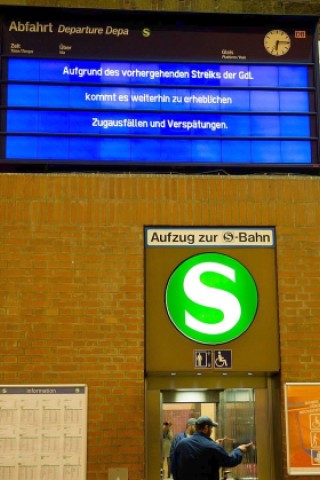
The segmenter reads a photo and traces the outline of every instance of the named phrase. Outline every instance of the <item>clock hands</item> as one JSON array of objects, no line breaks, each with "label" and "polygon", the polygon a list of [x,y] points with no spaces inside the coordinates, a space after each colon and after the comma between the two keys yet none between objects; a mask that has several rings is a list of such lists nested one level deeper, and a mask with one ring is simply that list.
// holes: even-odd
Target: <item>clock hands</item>
[{"label": "clock hands", "polygon": [[278,50],[279,44],[290,44],[290,41],[284,40],[277,40],[275,46],[276,50]]},{"label": "clock hands", "polygon": [[277,40],[275,43],[274,48],[273,46],[272,51],[274,51],[278,52],[279,46],[281,44],[285,44],[290,45],[290,41],[284,40]]},{"label": "clock hands", "polygon": [[271,50],[273,53],[274,51],[278,52],[279,41],[277,40]]}]

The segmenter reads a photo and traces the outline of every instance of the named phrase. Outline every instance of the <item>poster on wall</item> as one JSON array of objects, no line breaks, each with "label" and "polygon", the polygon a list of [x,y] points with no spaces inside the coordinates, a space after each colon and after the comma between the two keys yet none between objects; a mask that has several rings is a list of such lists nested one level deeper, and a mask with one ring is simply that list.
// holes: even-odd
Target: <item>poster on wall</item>
[{"label": "poster on wall", "polygon": [[285,383],[285,390],[286,431],[287,441],[287,467],[289,475],[320,475],[320,383]]},{"label": "poster on wall", "polygon": [[0,385],[0,480],[86,480],[87,420],[87,387],[83,385]]}]

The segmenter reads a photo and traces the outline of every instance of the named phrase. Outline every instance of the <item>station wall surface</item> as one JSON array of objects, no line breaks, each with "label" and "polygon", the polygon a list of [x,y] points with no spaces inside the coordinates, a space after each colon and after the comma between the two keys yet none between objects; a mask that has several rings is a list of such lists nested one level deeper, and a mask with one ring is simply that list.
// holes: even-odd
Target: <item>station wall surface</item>
[{"label": "station wall surface", "polygon": [[[279,304],[281,382],[314,382],[319,380],[320,368],[319,342],[320,338],[319,321],[320,181],[318,177],[298,176],[232,176],[137,174],[0,174],[0,281],[1,361],[0,384],[46,384],[85,383],[89,390],[88,437],[88,480],[106,479],[110,468],[127,467],[130,480],[144,479],[144,225],[271,226],[276,228]],[[284,434],[281,456],[285,462],[286,453]]]},{"label": "station wall surface", "polygon": [[318,0],[267,0],[263,1],[259,0],[53,0],[2,0],[1,5],[15,5],[72,8],[90,8],[117,9],[142,10],[186,11],[201,12],[244,13],[271,14],[316,15],[320,15],[320,6]]},{"label": "station wall surface", "polygon": [[[144,479],[144,225],[201,226],[271,226],[276,228],[279,305],[281,384],[288,382],[318,382],[320,377],[319,329],[320,231],[320,180],[317,176],[257,175],[228,176],[192,175],[80,173],[76,174],[10,174],[2,172],[0,176],[0,340],[0,384],[88,384],[89,393],[88,432],[88,480],[106,480],[110,468],[128,468],[129,480]],[[311,0],[297,1],[197,0],[107,1],[3,1],[2,5],[204,11],[233,13],[320,14],[319,2]],[[285,472],[286,440],[284,432],[281,455]],[[284,409],[282,405],[282,431],[285,432]],[[299,476],[300,480],[316,478]]]}]

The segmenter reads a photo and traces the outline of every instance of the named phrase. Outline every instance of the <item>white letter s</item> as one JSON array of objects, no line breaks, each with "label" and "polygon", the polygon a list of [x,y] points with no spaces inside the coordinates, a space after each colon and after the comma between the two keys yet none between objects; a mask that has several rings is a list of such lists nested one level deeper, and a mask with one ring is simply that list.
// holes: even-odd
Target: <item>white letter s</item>
[{"label": "white letter s", "polygon": [[200,280],[200,276],[205,272],[211,272],[220,274],[235,282],[235,271],[231,268],[215,262],[205,262],[192,267],[187,273],[184,280],[184,290],[189,299],[200,305],[217,309],[222,311],[224,315],[223,321],[211,325],[193,317],[189,312],[185,311],[185,322],[187,326],[196,331],[207,334],[219,334],[227,332],[236,325],[240,318],[241,314],[241,306],[237,298],[229,292],[216,288],[204,285]]}]

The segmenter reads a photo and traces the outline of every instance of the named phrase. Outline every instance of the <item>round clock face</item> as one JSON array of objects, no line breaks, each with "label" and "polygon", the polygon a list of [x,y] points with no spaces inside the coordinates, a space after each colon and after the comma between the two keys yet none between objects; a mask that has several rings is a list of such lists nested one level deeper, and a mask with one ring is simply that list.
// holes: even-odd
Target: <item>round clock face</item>
[{"label": "round clock face", "polygon": [[272,55],[277,56],[281,56],[286,54],[289,50],[291,45],[291,41],[289,35],[285,32],[281,30],[275,29],[277,30],[272,30],[265,35],[264,40],[264,45],[266,50]]}]

